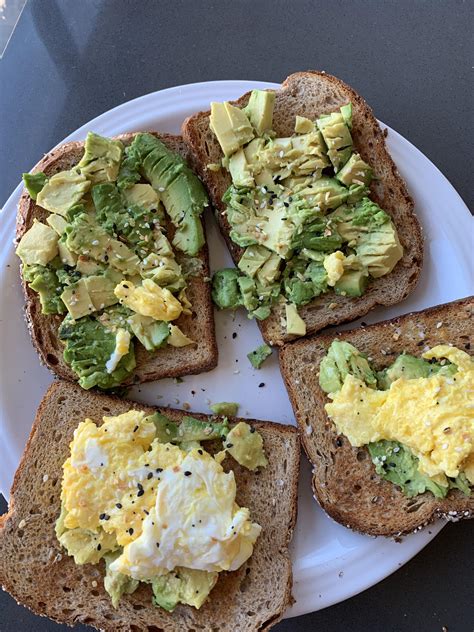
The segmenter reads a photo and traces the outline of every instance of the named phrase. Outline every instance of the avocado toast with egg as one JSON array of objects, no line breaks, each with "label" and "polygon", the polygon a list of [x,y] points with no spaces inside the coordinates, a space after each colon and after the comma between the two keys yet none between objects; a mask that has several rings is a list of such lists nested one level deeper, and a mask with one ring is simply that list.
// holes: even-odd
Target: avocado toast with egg
[{"label": "avocado toast with egg", "polygon": [[[97,386],[104,388],[207,371],[217,366],[217,359],[212,302],[210,296],[208,255],[200,215],[208,200],[200,182],[187,166],[188,150],[180,137],[164,134],[124,134],[113,141],[91,133],[86,141],[66,143],[47,154],[24,179],[31,191],[25,190],[19,204],[17,226],[18,253],[23,257],[22,278],[26,302],[26,319],[33,343],[45,365],[60,377],[80,382],[86,388]],[[28,237],[31,228],[38,230],[41,247],[49,241],[60,253],[38,250]],[[61,188],[71,197],[61,200]],[[153,304],[164,307],[159,313],[153,310]],[[157,162],[165,166],[152,172]],[[161,161],[151,161],[156,153]],[[151,287],[143,290],[143,281]]]},{"label": "avocado toast with egg", "polygon": [[280,366],[298,424],[303,446],[313,466],[312,484],[316,499],[329,515],[345,526],[370,535],[396,536],[417,530],[438,517],[454,520],[472,517],[474,512],[473,473],[474,424],[472,403],[473,375],[472,348],[472,325],[474,299],[467,298],[387,321],[336,334],[326,334],[286,345],[280,352]]},{"label": "avocado toast with egg", "polygon": [[[113,534],[117,520],[122,521],[120,536],[125,551],[141,531],[154,528],[154,505],[145,504],[160,486],[187,491],[181,499],[193,499],[189,492],[200,472],[198,460],[204,459],[220,470],[219,461],[237,446],[236,433],[242,425],[239,420],[195,415],[169,409],[157,409],[91,391],[86,392],[70,382],[58,381],[51,386],[40,405],[27,446],[13,483],[9,513],[0,518],[0,582],[18,601],[37,613],[67,624],[84,623],[106,631],[165,629],[178,632],[195,629],[256,631],[269,629],[280,619],[291,600],[291,565],[288,548],[295,522],[299,455],[299,442],[294,428],[269,422],[247,421],[245,426],[251,430],[241,436],[248,446],[248,437],[261,437],[267,464],[261,458],[246,464],[259,469],[250,471],[228,455],[222,463],[225,472],[233,472],[237,489],[236,504],[249,509],[251,520],[262,526],[249,557],[246,552],[238,569],[220,573],[208,597],[200,607],[178,603],[174,591],[183,579],[181,571],[169,579],[168,591],[158,577],[154,586],[143,582],[125,583],[126,577],[115,577],[115,585],[104,587],[104,577],[112,578],[102,558],[105,548],[112,548],[105,530]],[[153,542],[144,560],[154,560],[156,555],[177,554],[188,549],[176,546],[166,547],[166,541],[174,532],[173,515],[169,513],[170,525],[161,525],[160,548]],[[74,541],[61,512],[61,497],[74,519],[92,519],[88,529],[79,529],[82,546],[73,550]],[[97,479],[117,473],[124,486],[119,502],[109,495],[117,491],[114,484],[97,486]],[[189,535],[195,528],[200,530],[200,536],[191,547],[209,542],[201,526],[182,514],[182,529]],[[195,433],[195,425],[204,426],[206,437],[217,435],[216,441],[184,445],[181,440],[203,438]],[[186,450],[180,471],[179,464],[172,467],[167,454]],[[127,468],[116,473],[113,466],[128,455],[131,459],[133,474]],[[180,516],[184,505],[174,502],[164,504]],[[203,523],[205,516],[189,500],[189,508]],[[149,427],[156,423],[156,440],[150,444]],[[253,454],[261,453],[262,445],[252,439]],[[137,468],[134,454],[140,445],[142,454]],[[121,419],[121,429],[110,437],[114,426]],[[181,424],[187,424],[188,437],[180,432]],[[194,590],[184,598],[192,601],[197,598]],[[237,529],[246,525],[234,517]],[[155,457],[163,460],[160,468],[156,467]],[[211,521],[207,526],[211,531],[218,523]],[[78,486],[80,476],[89,477]],[[188,467],[188,459],[195,459],[195,464]],[[77,554],[77,564],[68,552]],[[209,564],[213,558],[209,555],[204,558]],[[84,498],[84,485],[90,490]],[[127,416],[137,414],[136,421]],[[228,440],[222,445],[223,433]],[[234,452],[240,461],[242,453]],[[232,531],[225,538],[232,540]]]},{"label": "avocado toast with egg", "polygon": [[210,112],[202,112],[187,119],[182,128],[183,137],[190,147],[195,167],[206,184],[215,208],[219,225],[238,269],[223,271],[214,276],[214,300],[222,308],[244,305],[252,318],[256,317],[266,343],[280,346],[298,336],[314,333],[327,326],[358,318],[377,305],[391,305],[404,299],[416,285],[422,265],[423,253],[421,230],[407,188],[385,147],[385,135],[367,104],[355,91],[338,79],[322,72],[309,71],[291,74],[277,91],[254,91],[231,103],[213,103]]}]

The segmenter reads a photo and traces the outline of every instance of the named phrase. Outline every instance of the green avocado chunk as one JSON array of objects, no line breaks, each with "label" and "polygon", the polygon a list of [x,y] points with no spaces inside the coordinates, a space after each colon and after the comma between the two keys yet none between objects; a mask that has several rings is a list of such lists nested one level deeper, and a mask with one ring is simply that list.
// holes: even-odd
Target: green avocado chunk
[{"label": "green avocado chunk", "polygon": [[376,387],[377,383],[376,377],[366,358],[350,343],[335,339],[331,344],[327,353],[320,363],[320,368],[319,383],[322,390],[327,393],[335,392],[341,389],[346,376],[350,374],[366,383],[370,387]]},{"label": "green avocado chunk", "polygon": [[34,200],[36,200],[38,194],[44,187],[48,180],[47,176],[42,172],[35,173],[23,173],[22,178],[25,186],[30,196]]},{"label": "green avocado chunk", "polygon": [[241,275],[240,271],[235,268],[220,269],[214,273],[212,281],[212,299],[219,309],[234,309],[242,305],[242,297],[238,282]]},{"label": "green avocado chunk", "polygon": [[154,351],[166,345],[166,342],[170,334],[170,331],[168,323],[163,321],[157,321],[153,318],[144,316],[140,314],[135,313],[127,319],[131,330],[148,352],[149,351]]},{"label": "green avocado chunk", "polygon": [[245,111],[232,105],[228,102],[211,102],[211,110],[209,122],[210,128],[215,135],[225,155],[230,156],[238,150],[242,146],[254,138],[254,132]]},{"label": "green avocado chunk", "polygon": [[196,608],[200,608],[216,583],[218,578],[218,573],[179,567],[166,574],[154,578],[151,582],[153,593],[153,603],[171,613],[179,603],[190,605]]},{"label": "green avocado chunk", "polygon": [[357,297],[362,296],[367,286],[369,278],[367,270],[364,267],[359,270],[346,270],[337,282],[335,283],[334,288],[336,294],[345,295],[353,297]]},{"label": "green avocado chunk", "polygon": [[340,181],[344,186],[349,187],[353,184],[365,187],[369,185],[372,178],[372,168],[362,159],[358,153],[353,153],[348,161],[336,175],[336,179]]},{"label": "green avocado chunk", "polygon": [[238,264],[238,268],[245,274],[253,278],[271,256],[272,252],[263,246],[257,245],[253,245],[246,248]]},{"label": "green avocado chunk", "polygon": [[427,476],[420,473],[418,469],[418,465],[419,459],[406,447],[398,442],[384,440],[368,444],[368,450],[377,473],[385,479],[399,486],[404,494],[408,497],[412,497],[430,490],[436,498],[444,498],[450,489],[449,484],[445,486],[440,485]]},{"label": "green avocado chunk", "polygon": [[317,121],[317,126],[321,132],[328,149],[327,153],[336,171],[339,171],[342,166],[349,160],[352,150],[352,141],[350,129],[347,123],[349,122],[347,110],[335,112],[322,116]]},{"label": "green avocado chunk", "polygon": [[239,404],[235,402],[221,402],[210,405],[210,408],[216,415],[235,416],[239,408]]},{"label": "green avocado chunk", "polygon": [[264,361],[272,354],[272,350],[267,344],[263,344],[247,355],[247,357],[252,365],[256,369],[260,369]]},{"label": "green avocado chunk", "polygon": [[183,416],[180,424],[178,424],[162,414],[157,412],[147,418],[155,424],[156,432],[156,436],[161,443],[182,443],[197,442],[225,437],[229,431],[227,419],[223,419],[222,422],[214,422],[202,421],[190,416]]},{"label": "green avocado chunk", "polygon": [[438,363],[431,363],[422,358],[403,353],[396,358],[392,365],[381,371],[377,372],[377,377],[378,387],[384,390],[389,389],[391,384],[396,380],[400,378],[408,379],[427,378],[436,374],[441,374],[447,376],[453,376],[457,371],[457,366],[453,364],[449,363],[442,366]]},{"label": "green avocado chunk", "polygon": [[275,102],[275,91],[252,90],[248,103],[243,109],[258,135],[261,136],[267,131],[271,130],[272,126],[274,102]]},{"label": "green avocado chunk", "polygon": [[86,137],[84,154],[77,166],[83,174],[93,183],[108,182],[115,181],[117,178],[123,150],[123,143],[119,140],[114,140],[103,137],[93,132],[89,132]]},{"label": "green avocado chunk", "polygon": [[104,555],[106,566],[106,574],[104,578],[104,588],[111,598],[112,604],[116,609],[123,594],[131,594],[139,587],[139,581],[121,573],[112,571],[110,568],[111,563],[121,555],[122,550]]},{"label": "green avocado chunk", "polygon": [[90,188],[90,182],[84,175],[79,173],[77,169],[72,169],[69,171],[62,171],[52,176],[38,193],[36,200],[38,205],[51,212],[66,216],[67,211],[81,200]]},{"label": "green avocado chunk", "polygon": [[255,470],[258,467],[264,467],[268,464],[263,447],[263,440],[260,434],[256,432],[254,427],[244,422],[240,422],[231,429],[227,435],[224,446],[227,452],[241,465],[251,470]]},{"label": "green avocado chunk", "polygon": [[34,219],[33,224],[25,233],[22,237],[16,249],[16,253],[20,258],[24,265],[32,265],[37,264],[45,266],[58,255],[58,234],[50,227]]},{"label": "green avocado chunk", "polygon": [[70,317],[66,317],[59,328],[59,339],[65,342],[64,359],[78,376],[80,385],[86,390],[96,386],[104,390],[113,388],[118,386],[131,375],[136,365],[133,344],[128,353],[121,358],[115,370],[108,374],[106,368],[106,364],[115,349],[116,338],[114,333],[106,328],[97,320],[87,316],[74,322]]},{"label": "green avocado chunk", "polygon": [[55,260],[46,266],[37,265],[27,266],[23,265],[23,278],[28,283],[30,288],[39,294],[40,301],[43,314],[61,314],[66,312],[66,307],[61,299],[61,295],[63,288],[54,265]]},{"label": "green avocado chunk", "polygon": [[140,169],[141,167],[141,161],[139,153],[133,145],[129,145],[125,149],[117,178],[117,187],[122,191],[132,186],[136,183],[140,181],[141,177]]},{"label": "green avocado chunk", "polygon": [[204,244],[204,235],[200,216],[208,201],[203,185],[181,156],[170,150],[159,140],[150,134],[136,134],[132,144],[133,150],[138,155],[142,165],[141,170],[143,175],[159,193],[167,212],[176,228],[173,244],[182,251],[192,256],[196,255]]}]

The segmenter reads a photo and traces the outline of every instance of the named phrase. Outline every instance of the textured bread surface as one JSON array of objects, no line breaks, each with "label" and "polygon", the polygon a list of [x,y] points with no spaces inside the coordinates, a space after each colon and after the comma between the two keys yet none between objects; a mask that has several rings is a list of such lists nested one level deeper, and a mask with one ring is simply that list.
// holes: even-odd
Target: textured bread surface
[{"label": "textured bread surface", "polygon": [[335,520],[353,529],[367,534],[391,536],[409,533],[440,517],[452,520],[472,517],[474,513],[474,493],[468,497],[458,490],[451,490],[445,499],[436,498],[428,492],[409,499],[393,484],[377,475],[366,448],[353,448],[344,435],[338,435],[335,427],[326,414],[324,406],[330,401],[318,385],[319,364],[335,338],[349,342],[371,359],[377,370],[389,366],[402,351],[419,356],[425,348],[441,344],[451,344],[471,354],[474,302],[472,297],[372,325],[336,334],[326,334],[285,345],[280,352],[280,366],[297,421],[303,446],[314,468],[312,482],[314,493],[322,508]]},{"label": "textured bread surface", "polygon": [[[254,474],[227,457],[223,465],[234,470],[237,484],[237,503],[250,508],[252,518],[263,526],[250,559],[237,571],[221,574],[207,602],[199,610],[180,604],[172,614],[152,605],[150,586],[141,586],[134,594],[123,596],[116,611],[103,587],[104,564],[77,566],[55,538],[54,525],[60,511],[62,466],[68,455],[74,429],[87,416],[100,425],[103,415],[117,415],[133,408],[152,413],[155,409],[133,402],[84,390],[70,382],[56,381],[49,389],[41,403],[22,460],[14,478],[8,513],[0,517],[0,584],[18,601],[36,613],[66,624],[84,623],[109,632],[248,632],[268,630],[280,619],[291,600],[292,571],[288,548],[295,522],[300,448],[296,428],[269,422],[251,421],[262,435],[269,465]],[[158,409],[178,422],[186,412],[169,409]],[[206,415],[193,415],[206,420]]]},{"label": "textured bread surface", "polygon": [[[136,367],[134,374],[124,384],[146,382],[168,377],[175,377],[209,371],[217,365],[218,353],[215,337],[214,316],[209,283],[204,280],[209,277],[208,249],[206,245],[198,256],[202,263],[202,269],[199,275],[188,279],[187,295],[192,305],[192,316],[181,315],[175,322],[189,338],[198,341],[198,344],[177,348],[168,345],[154,352],[149,352],[135,339]],[[65,315],[46,315],[41,312],[41,306],[38,294],[29,288],[27,283],[22,280],[26,304],[25,309],[26,322],[34,345],[43,363],[57,376],[73,381],[77,381],[77,376],[63,359],[64,344],[58,339],[58,328]],[[34,167],[33,172],[43,171],[50,177],[60,171],[70,169],[81,159],[84,149],[84,142],[70,142],[55,149],[48,154]],[[44,222],[49,213],[36,204],[25,189],[19,201],[16,236],[18,241],[31,226],[35,218]],[[153,133],[172,150],[182,155],[185,159],[189,159],[189,152],[181,137],[164,134]],[[117,137],[126,145],[133,141],[134,134],[125,134]],[[169,231],[172,234],[170,222]]]},{"label": "textured bread surface", "polygon": [[[414,205],[406,186],[386,148],[385,135],[366,102],[351,88],[340,80],[324,72],[308,71],[291,74],[276,92],[273,122],[273,128],[278,136],[289,136],[294,132],[295,116],[299,115],[314,119],[325,113],[330,112],[351,101],[353,105],[353,122],[352,135],[355,148],[373,169],[375,178],[371,186],[371,196],[392,218],[404,249],[404,256],[389,275],[372,280],[363,296],[355,298],[339,296],[332,292],[325,293],[298,310],[306,324],[307,336],[328,326],[357,319],[378,305],[393,305],[405,299],[415,287],[421,271],[423,256],[423,243],[421,229],[414,211]],[[205,168],[209,163],[218,163],[223,155],[216,138],[209,127],[209,111],[192,115],[183,124],[182,133],[193,155],[193,165],[207,186],[216,214],[219,225],[235,263],[239,261],[242,251],[229,237],[230,229],[221,197],[232,182],[229,173],[222,169],[216,173]],[[267,344],[280,345],[296,337],[287,334],[280,322],[284,307],[275,306],[269,318],[258,323]],[[234,105],[246,106],[250,93],[246,93]]]}]

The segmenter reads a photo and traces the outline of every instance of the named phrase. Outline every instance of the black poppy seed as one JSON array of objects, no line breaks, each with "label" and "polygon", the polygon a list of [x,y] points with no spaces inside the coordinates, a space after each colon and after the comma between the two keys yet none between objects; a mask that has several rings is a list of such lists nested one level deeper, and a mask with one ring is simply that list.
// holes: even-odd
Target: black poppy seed
[{"label": "black poppy seed", "polygon": [[145,509],[143,510],[146,515],[149,515],[149,512]]},{"label": "black poppy seed", "polygon": [[149,463],[145,463],[144,466],[145,467],[149,467]]},{"label": "black poppy seed", "polygon": [[149,472],[148,476],[147,474],[147,479],[149,480],[153,477],[153,473],[151,472]]},{"label": "black poppy seed", "polygon": [[162,468],[158,468],[155,470],[157,473],[161,473],[163,470]]},{"label": "black poppy seed", "polygon": [[258,388],[261,388],[265,386],[265,383],[261,382],[258,386],[260,387]]},{"label": "black poppy seed", "polygon": [[138,425],[136,426],[135,427],[133,431],[134,433],[138,430],[139,426]]},{"label": "black poppy seed", "polygon": [[343,445],[342,440],[342,439],[338,437],[335,442],[337,447],[341,447]]},{"label": "black poppy seed", "polygon": [[289,203],[288,202],[284,202],[284,206],[287,207],[289,207]]},{"label": "black poppy seed", "polygon": [[203,453],[202,449],[198,449],[198,454],[203,455]]},{"label": "black poppy seed", "polygon": [[137,497],[142,497],[140,496],[144,495],[144,491],[145,490],[141,489],[137,492]]},{"label": "black poppy seed", "polygon": [[122,507],[122,504],[120,503],[116,503],[116,507],[119,509],[123,508]]},{"label": "black poppy seed", "polygon": [[133,528],[129,528],[128,531],[130,535],[133,535],[134,531],[134,530]]},{"label": "black poppy seed", "polygon": [[250,433],[253,433],[251,434],[255,433],[256,430],[255,429],[252,425],[250,428]]},{"label": "black poppy seed", "polygon": [[229,449],[233,447],[233,444],[231,443],[227,443],[226,445],[226,449],[227,448]]},{"label": "black poppy seed", "polygon": [[190,471],[185,471],[184,474],[185,476],[189,476],[193,473]]},{"label": "black poppy seed", "polygon": [[156,547],[159,548],[160,547],[160,543],[158,542],[156,542]]},{"label": "black poppy seed", "polygon": [[102,548],[100,542],[97,546],[97,550],[100,551],[101,549]]},{"label": "black poppy seed", "polygon": [[99,519],[101,520],[105,520],[106,513],[105,515],[105,513],[101,513],[103,514],[100,514]]},{"label": "black poppy seed", "polygon": [[232,338],[235,339],[237,337],[237,333],[235,332],[232,333]]},{"label": "black poppy seed", "polygon": [[138,483],[137,486],[139,490],[143,490],[143,485],[140,483]]}]

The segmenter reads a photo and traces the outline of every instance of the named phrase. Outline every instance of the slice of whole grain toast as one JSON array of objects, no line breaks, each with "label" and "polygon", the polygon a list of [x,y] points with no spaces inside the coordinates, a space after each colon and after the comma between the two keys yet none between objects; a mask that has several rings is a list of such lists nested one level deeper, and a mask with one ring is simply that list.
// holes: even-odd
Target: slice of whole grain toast
[{"label": "slice of whole grain toast", "polygon": [[[374,179],[371,185],[371,196],[392,218],[404,249],[404,256],[389,275],[371,281],[363,296],[354,298],[337,295],[333,292],[325,293],[298,310],[306,324],[307,336],[329,326],[359,318],[378,305],[393,305],[405,299],[415,287],[421,271],[423,256],[423,243],[421,229],[414,211],[414,205],[406,186],[386,148],[385,135],[366,102],[354,90],[337,78],[323,72],[309,71],[291,74],[276,92],[273,122],[273,128],[279,137],[293,134],[296,114],[313,120],[322,114],[331,112],[350,101],[353,106],[353,120],[352,135],[355,148],[373,169]],[[230,175],[224,168],[216,172],[207,169],[208,164],[219,162],[223,155],[217,140],[209,126],[209,111],[198,113],[186,119],[182,127],[182,134],[192,153],[192,164],[207,186],[216,214],[217,220],[235,263],[239,261],[243,250],[231,241],[229,234],[230,228],[222,201],[222,196],[231,183]],[[268,344],[280,346],[296,337],[286,333],[286,328],[280,323],[285,308],[278,304],[273,308],[271,316],[263,321],[258,321],[263,337]],[[233,103],[240,107],[247,105],[249,92]]]},{"label": "slice of whole grain toast", "polygon": [[398,355],[404,352],[419,356],[426,348],[441,344],[450,344],[471,353],[474,298],[471,297],[365,327],[339,333],[321,335],[286,345],[280,352],[280,366],[298,424],[302,444],[313,466],[312,484],[316,499],[325,511],[337,521],[350,528],[367,534],[391,536],[404,534],[417,530],[438,517],[454,520],[474,517],[474,492],[468,497],[458,490],[451,490],[445,499],[439,499],[429,492],[408,499],[397,486],[377,475],[366,448],[352,447],[345,435],[338,435],[335,427],[326,414],[324,406],[330,401],[319,386],[319,365],[334,338],[349,342],[370,358],[378,370],[391,364]]},{"label": "slice of whole grain toast", "polygon": [[[79,422],[88,417],[100,424],[104,415],[118,415],[132,408],[152,413],[155,409],[133,402],[84,390],[69,382],[57,381],[52,384],[40,404],[27,446],[14,479],[8,513],[0,517],[0,584],[18,601],[36,613],[66,624],[84,623],[109,632],[182,632],[199,630],[203,632],[254,632],[267,630],[280,620],[291,599],[292,573],[288,547],[295,524],[300,448],[296,428],[271,422],[250,421],[262,435],[269,465],[256,473],[239,466],[230,456],[224,462],[224,469],[233,468],[237,484],[237,503],[250,509],[252,518],[263,527],[251,557],[239,570],[221,574],[208,599],[200,610],[180,604],[172,614],[152,605],[151,587],[143,585],[134,593],[123,597],[117,609],[113,608],[110,598],[103,588],[104,564],[77,566],[56,539],[54,528],[60,509],[62,466],[68,455],[73,433]],[[164,414],[178,422],[186,412],[169,409],[158,409]],[[198,419],[210,419],[205,415],[195,414]]]},{"label": "slice of whole grain toast", "polygon": [[[192,316],[181,315],[175,322],[188,337],[199,343],[179,348],[168,345],[154,352],[149,352],[135,339],[136,368],[134,373],[124,384],[139,383],[161,379],[199,373],[213,369],[217,365],[218,353],[215,335],[214,316],[209,284],[206,280],[209,276],[208,250],[206,245],[198,255],[202,265],[199,275],[188,278],[187,295],[192,305]],[[60,377],[77,382],[77,376],[63,358],[63,344],[58,337],[58,328],[65,315],[46,315],[42,313],[38,294],[29,288],[27,283],[22,280],[26,304],[25,309],[26,322],[34,345],[42,362],[54,373]],[[33,168],[32,172],[44,171],[49,177],[60,171],[69,169],[79,162],[84,152],[84,142],[69,142],[51,151]],[[21,197],[18,208],[16,237],[18,241],[31,226],[35,218],[44,222],[50,213],[36,204],[25,189]],[[162,141],[172,150],[189,160],[189,151],[180,136],[150,132]],[[126,145],[130,144],[135,134],[125,134],[117,137]],[[169,221],[168,233],[172,236],[172,225]]]}]

